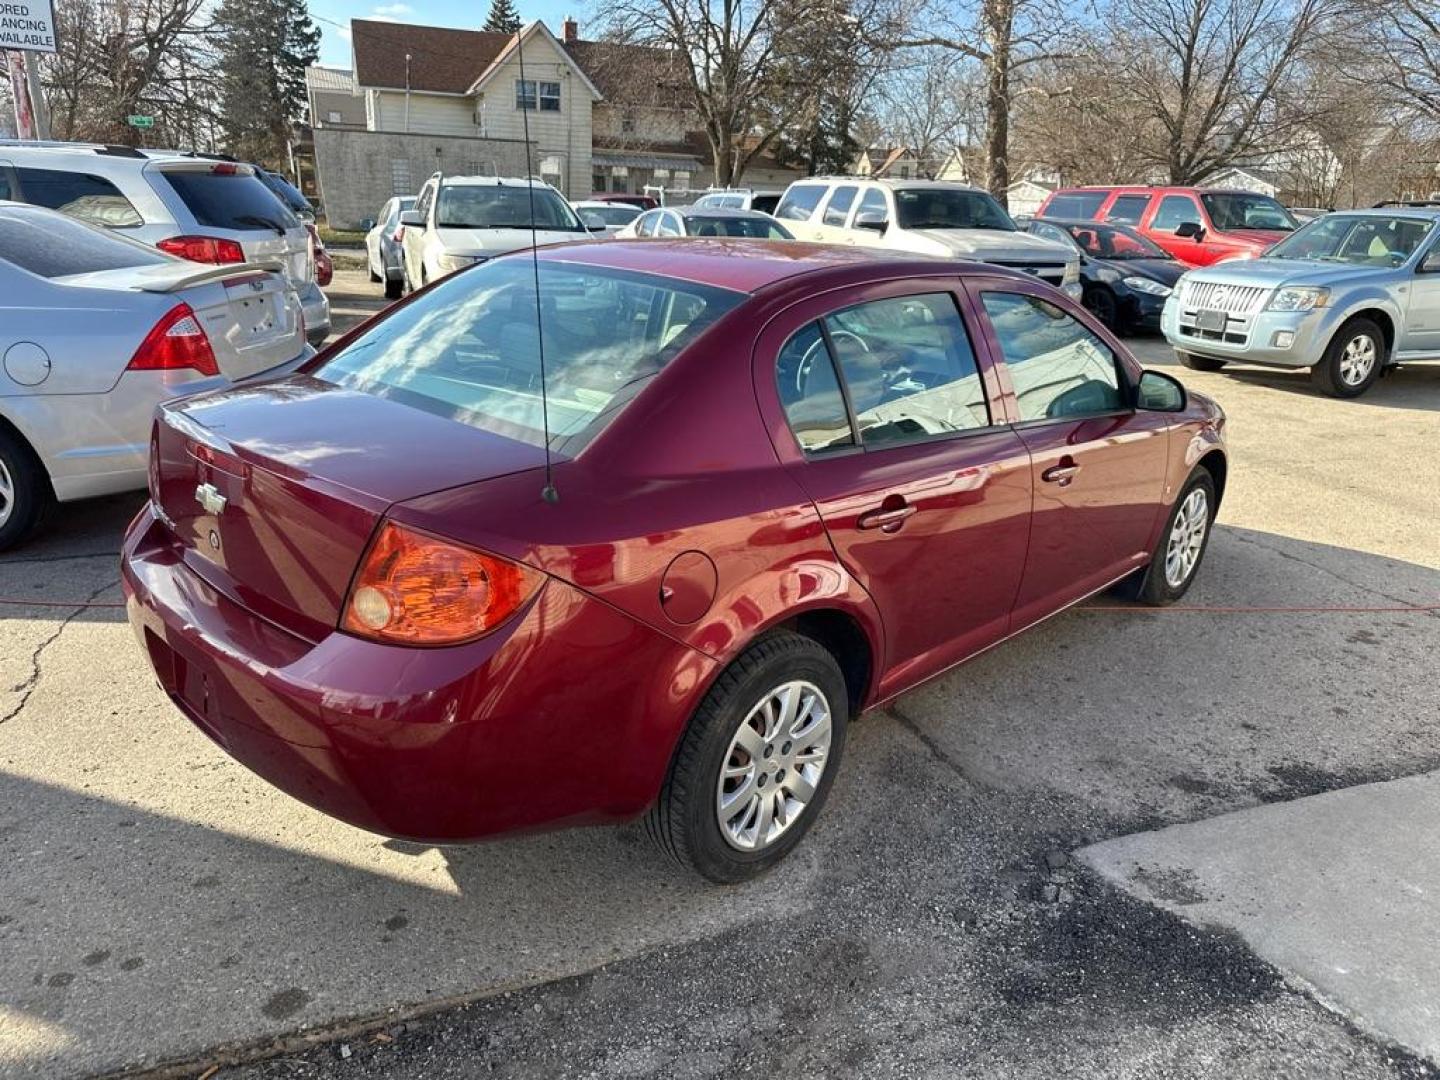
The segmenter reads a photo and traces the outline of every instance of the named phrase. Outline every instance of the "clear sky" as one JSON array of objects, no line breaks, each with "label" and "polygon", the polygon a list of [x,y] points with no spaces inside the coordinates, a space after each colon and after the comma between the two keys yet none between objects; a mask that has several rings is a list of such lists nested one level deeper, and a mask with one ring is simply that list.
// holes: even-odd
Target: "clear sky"
[{"label": "clear sky", "polygon": [[[310,0],[310,14],[322,31],[320,63],[326,66],[349,68],[352,64],[348,30],[349,20],[357,17],[472,29],[481,29],[489,11],[489,0],[340,0]],[[585,16],[588,5],[574,0],[519,0],[516,5],[522,20],[542,19],[558,37],[561,32],[561,24],[568,14],[580,19],[582,36],[586,36]]]}]

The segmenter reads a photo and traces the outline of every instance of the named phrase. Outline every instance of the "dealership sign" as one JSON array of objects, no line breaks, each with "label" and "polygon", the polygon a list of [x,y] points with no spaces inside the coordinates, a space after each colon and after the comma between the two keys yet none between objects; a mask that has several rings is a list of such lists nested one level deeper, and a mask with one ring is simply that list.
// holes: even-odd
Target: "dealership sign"
[{"label": "dealership sign", "polygon": [[24,50],[55,53],[56,49],[54,23],[53,0],[0,0],[0,49]]}]

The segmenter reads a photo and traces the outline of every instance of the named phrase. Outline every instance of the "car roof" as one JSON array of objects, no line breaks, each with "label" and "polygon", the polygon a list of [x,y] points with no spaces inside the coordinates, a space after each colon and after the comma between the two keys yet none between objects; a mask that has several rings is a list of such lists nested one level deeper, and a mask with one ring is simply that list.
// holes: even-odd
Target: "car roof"
[{"label": "car roof", "polygon": [[551,245],[532,250],[539,260],[655,274],[733,291],[754,293],[802,275],[815,274],[863,282],[866,268],[882,279],[912,275],[920,277],[966,271],[1012,277],[1033,282],[1034,277],[993,265],[972,263],[882,248],[740,238],[687,238],[671,239],[618,239]]},{"label": "car roof", "polygon": [[437,178],[441,183],[447,186],[463,185],[470,186],[506,186],[546,188],[550,186],[544,180],[517,177],[482,176],[467,175],[442,175]]},{"label": "car roof", "polygon": [[862,176],[841,175],[808,177],[794,182],[796,185],[814,183],[843,183],[847,184],[870,183],[890,188],[929,189],[943,189],[979,192],[985,190],[976,186],[953,181],[933,180],[914,178],[910,179],[886,177],[879,178]]},{"label": "car roof", "polygon": [[1440,216],[1440,206],[1414,206],[1399,204],[1393,206],[1358,208],[1329,211],[1324,214],[1325,217],[1340,216],[1411,217],[1417,218],[1434,219]]}]

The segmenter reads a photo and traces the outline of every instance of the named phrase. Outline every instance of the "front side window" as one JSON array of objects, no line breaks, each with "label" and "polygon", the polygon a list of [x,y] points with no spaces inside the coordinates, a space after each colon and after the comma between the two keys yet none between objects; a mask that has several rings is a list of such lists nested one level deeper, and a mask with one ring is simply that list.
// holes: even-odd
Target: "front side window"
[{"label": "front side window", "polygon": [[653,211],[643,214],[639,219],[636,226],[636,234],[641,237],[649,237],[655,235],[656,228],[660,215],[660,211]]},{"label": "front side window", "polygon": [[820,202],[827,189],[824,185],[810,184],[795,184],[788,189],[777,207],[775,216],[783,220],[804,221],[808,220]]},{"label": "front side window", "polygon": [[537,185],[531,189],[521,186],[455,184],[441,186],[436,213],[436,228],[498,228],[529,229],[531,225],[540,230],[584,232],[585,228],[562,197],[550,188]]},{"label": "front side window", "polygon": [[827,316],[823,321],[854,410],[862,444],[871,448],[986,427],[990,422],[985,392],[971,345],[952,296],[946,293],[892,298],[864,303]]},{"label": "front side window", "polygon": [[1050,302],[1031,295],[1008,292],[983,292],[982,299],[1012,379],[1022,421],[1051,420],[1104,414],[1125,408],[1116,358],[1109,348],[1078,321]]},{"label": "front side window", "polygon": [[843,226],[845,222],[857,191],[857,187],[846,185],[835,189],[827,205],[822,219],[824,224],[828,226]]},{"label": "front side window", "polygon": [[661,237],[678,237],[684,235],[677,217],[673,213],[663,212],[659,215],[656,234]]},{"label": "front side window", "polygon": [[828,350],[818,323],[811,323],[795,334],[782,349],[777,360],[777,384],[780,399],[790,427],[801,447],[808,455],[854,445],[854,438],[831,354]]},{"label": "front side window", "polygon": [[888,209],[883,191],[876,188],[870,188],[864,194],[857,209],[855,219],[857,223],[862,216],[869,215],[877,218],[883,222],[888,222],[889,216]]},{"label": "front side window", "polygon": [[992,195],[986,192],[961,188],[924,187],[895,190],[896,211],[899,225],[905,229],[982,229],[1009,232],[1016,231],[1016,226]]},{"label": "front side window", "polygon": [[1106,221],[1124,224],[1138,224],[1150,201],[1150,195],[1121,195],[1116,198],[1104,217]]},{"label": "front side window", "polygon": [[1198,208],[1191,197],[1183,195],[1166,195],[1161,201],[1150,227],[1156,230],[1173,231],[1181,225],[1186,223],[1201,224],[1201,219]]},{"label": "front side window", "polygon": [[[537,446],[543,445],[542,405],[548,405],[548,425],[554,449],[571,453],[604,428],[642,387],[720,317],[744,298],[738,293],[645,274],[580,266],[502,258],[443,280],[422,297],[375,324],[325,360],[312,374],[334,384],[378,396]],[[546,396],[542,404],[540,352],[543,342]],[[537,272],[542,303],[537,306]]]},{"label": "front side window", "polygon": [[1057,226],[1041,221],[1032,221],[1027,230],[1035,236],[1071,247],[1075,246],[1068,232]]},{"label": "front side window", "polygon": [[25,202],[50,208],[91,224],[115,228],[138,227],[144,223],[140,214],[114,184],[100,176],[57,170],[20,167],[16,170]]}]

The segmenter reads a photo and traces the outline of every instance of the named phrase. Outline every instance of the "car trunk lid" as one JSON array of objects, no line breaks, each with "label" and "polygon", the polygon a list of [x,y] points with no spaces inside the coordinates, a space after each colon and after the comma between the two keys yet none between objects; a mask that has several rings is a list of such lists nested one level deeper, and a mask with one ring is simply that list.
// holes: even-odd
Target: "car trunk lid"
[{"label": "car trunk lid", "polygon": [[256,613],[313,641],[335,628],[351,577],[383,513],[396,502],[542,465],[544,453],[537,448],[384,398],[344,389],[304,375],[173,403],[163,408],[156,430],[150,493],[193,572]]}]

